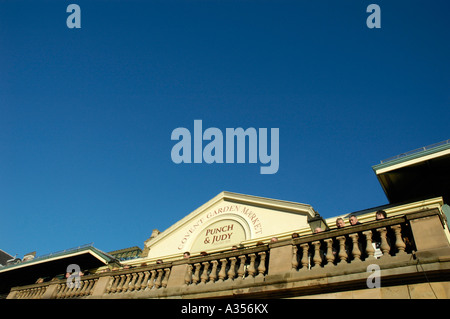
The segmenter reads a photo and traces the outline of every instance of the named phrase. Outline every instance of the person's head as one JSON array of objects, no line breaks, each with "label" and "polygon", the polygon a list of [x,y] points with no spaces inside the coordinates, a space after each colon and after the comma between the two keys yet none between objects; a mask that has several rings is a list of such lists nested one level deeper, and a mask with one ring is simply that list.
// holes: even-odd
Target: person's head
[{"label": "person's head", "polygon": [[387,216],[386,212],[383,210],[378,210],[376,213],[376,220],[378,220],[386,218]]},{"label": "person's head", "polygon": [[350,215],[349,219],[349,223],[352,225],[354,225],[358,224],[358,220],[356,216],[354,215]]},{"label": "person's head", "polygon": [[337,228],[341,228],[345,227],[345,223],[343,219],[344,218],[337,218],[336,220],[336,224]]},{"label": "person's head", "polygon": [[323,231],[322,228],[318,227],[314,229],[314,233],[317,234],[315,233],[319,233]]},{"label": "person's head", "polygon": [[272,244],[273,242],[277,242],[278,240],[278,238],[276,237],[272,237],[271,240]]},{"label": "person's head", "polygon": [[185,253],[184,251],[183,258],[189,258],[190,256],[190,252],[186,251]]}]

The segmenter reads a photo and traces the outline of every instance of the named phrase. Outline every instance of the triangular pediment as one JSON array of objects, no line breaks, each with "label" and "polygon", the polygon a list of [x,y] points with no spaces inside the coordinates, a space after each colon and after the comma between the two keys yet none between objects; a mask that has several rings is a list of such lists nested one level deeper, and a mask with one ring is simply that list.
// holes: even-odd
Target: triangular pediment
[{"label": "triangular pediment", "polygon": [[284,233],[291,232],[308,227],[308,217],[313,217],[315,212],[310,205],[228,192],[224,191],[213,198],[155,237],[149,238],[145,243],[144,251],[148,252],[147,258],[159,258],[163,256],[172,256],[181,255],[186,251],[196,254],[204,251],[208,253],[254,242]]}]

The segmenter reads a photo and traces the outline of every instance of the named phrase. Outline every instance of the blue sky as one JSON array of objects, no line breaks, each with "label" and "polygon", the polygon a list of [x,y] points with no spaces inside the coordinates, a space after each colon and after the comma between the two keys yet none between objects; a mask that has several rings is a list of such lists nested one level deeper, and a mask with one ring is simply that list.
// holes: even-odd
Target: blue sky
[{"label": "blue sky", "polygon": [[[380,160],[449,138],[450,100],[449,1],[350,1],[336,0],[314,1],[237,0],[91,1],[0,1],[0,249],[20,256],[34,250],[41,255],[92,242],[99,249],[109,251],[143,244],[154,229],[164,230],[223,190],[310,204],[325,218],[385,204],[387,200],[371,168]],[[181,126],[193,131],[194,119],[202,119],[203,128],[279,128],[279,171],[274,175],[260,175],[260,164],[176,164],[171,161],[172,131]],[[73,2],[81,7],[81,29],[68,29],[66,7]],[[366,7],[373,2],[381,7],[381,29],[368,29]]]}]

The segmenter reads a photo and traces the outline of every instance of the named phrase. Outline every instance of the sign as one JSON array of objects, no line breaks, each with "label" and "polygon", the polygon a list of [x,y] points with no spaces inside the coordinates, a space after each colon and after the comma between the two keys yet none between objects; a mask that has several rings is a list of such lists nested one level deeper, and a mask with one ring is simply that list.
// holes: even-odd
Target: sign
[{"label": "sign", "polygon": [[238,221],[229,219],[223,219],[225,220],[220,220],[204,228],[199,234],[195,240],[192,247],[192,251],[206,251],[226,246],[230,248],[230,250],[233,245],[238,244],[246,239],[245,229]]},{"label": "sign", "polygon": [[[202,236],[206,236],[206,230],[210,228],[211,226],[204,227],[213,219],[223,217],[222,221],[228,220],[231,223],[237,225],[232,229],[236,234],[242,232],[244,237],[241,241],[245,240],[245,228],[238,221],[229,219],[225,215],[229,215],[231,214],[244,219],[247,220],[249,226],[253,228],[254,235],[262,234],[262,224],[257,214],[250,208],[242,205],[234,204],[229,204],[208,211],[197,218],[190,223],[185,233],[178,246],[178,250],[185,250],[185,244],[192,240],[195,235],[196,237],[195,245],[190,249],[194,251],[195,246]],[[226,240],[224,236],[219,238],[210,238],[210,244]],[[231,234],[229,240],[237,243],[238,241],[233,239]],[[201,234],[197,235],[197,234],[201,229]],[[208,233],[209,237],[214,234]],[[216,226],[216,223],[212,224]],[[226,226],[225,224],[221,226]]]}]

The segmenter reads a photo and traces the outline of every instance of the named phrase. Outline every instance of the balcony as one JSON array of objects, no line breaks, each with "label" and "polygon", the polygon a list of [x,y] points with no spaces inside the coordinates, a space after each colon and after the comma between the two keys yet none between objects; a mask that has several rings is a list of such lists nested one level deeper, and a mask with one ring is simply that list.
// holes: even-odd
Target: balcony
[{"label": "balcony", "polygon": [[[361,224],[298,237],[280,238],[277,242],[264,243],[242,248],[167,262],[93,274],[81,277],[79,287],[69,287],[64,279],[11,288],[8,299],[126,299],[165,298],[371,298],[450,298],[450,258],[449,235],[446,218],[439,208],[425,206],[381,220],[368,221]],[[374,278],[380,280],[374,289],[370,283]]]}]

